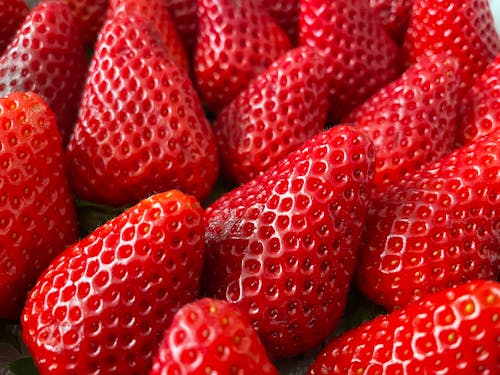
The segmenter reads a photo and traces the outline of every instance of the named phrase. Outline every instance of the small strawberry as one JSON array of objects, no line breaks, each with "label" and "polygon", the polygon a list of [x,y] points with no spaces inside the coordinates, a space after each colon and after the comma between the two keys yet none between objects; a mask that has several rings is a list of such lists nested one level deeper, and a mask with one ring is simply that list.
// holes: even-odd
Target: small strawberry
[{"label": "small strawberry", "polygon": [[482,374],[500,374],[499,354],[500,350],[500,283],[491,281],[475,281],[431,295],[419,302],[387,315],[381,316],[335,339],[326,346],[309,369],[308,375],[347,374],[450,374],[459,375]]},{"label": "small strawberry", "polygon": [[188,75],[172,61],[162,43],[151,35],[149,27],[142,19],[132,15],[120,14],[106,22],[96,44],[96,51],[92,61],[76,128],[68,148],[67,157],[71,183],[76,193],[84,199],[116,206],[134,203],[155,192],[176,188],[202,199],[208,195],[216,178],[218,167],[218,159],[215,138]]},{"label": "small strawberry", "polygon": [[293,45],[296,45],[298,41],[299,17],[300,0],[283,0],[271,1],[263,0],[263,5],[273,18],[287,34]]},{"label": "small strawberry", "polygon": [[414,0],[370,0],[370,6],[381,22],[385,29],[398,44],[402,44],[404,40],[412,12],[412,8]]},{"label": "small strawberry", "polygon": [[186,51],[189,56],[193,56],[196,43],[198,27],[197,6],[197,0],[163,0],[163,2],[167,7],[174,22],[179,35],[183,41]]},{"label": "small strawberry", "polygon": [[58,127],[65,146],[70,136],[76,120],[81,94],[85,79],[86,71],[86,61],[82,45],[77,34],[78,30],[73,21],[69,8],[62,2],[51,1],[39,4],[25,20],[18,30],[14,38],[0,58],[0,97],[15,91],[32,91],[43,97],[56,115]]},{"label": "small strawberry", "polygon": [[408,176],[373,201],[367,218],[365,235],[360,251],[358,274],[359,287],[366,296],[389,309],[397,308],[430,293],[470,280],[483,278],[494,279],[500,275],[500,130],[468,146],[458,149],[436,162],[423,167],[421,171]]},{"label": "small strawberry", "polygon": [[164,332],[178,309],[198,296],[202,262],[204,219],[203,210],[195,199],[178,191],[171,191],[155,195],[141,202],[97,229],[90,235],[69,248],[53,261],[40,278],[30,294],[21,319],[23,339],[31,353],[41,375],[79,374],[146,374],[151,367],[153,358]]},{"label": "small strawberry", "polygon": [[214,131],[218,142],[223,170],[235,181],[242,183],[250,180],[278,162],[283,157],[322,130],[326,121],[328,86],[325,75],[326,69],[325,60],[309,47],[301,47],[288,52],[255,79],[250,84],[234,101],[221,112],[214,124]]},{"label": "small strawberry", "polygon": [[71,11],[79,30],[80,38],[82,42],[88,45],[93,45],[97,35],[104,22],[109,0],[62,0],[67,4]]},{"label": "small strawberry", "polygon": [[288,37],[261,5],[260,1],[250,0],[198,0],[199,29],[194,61],[195,76],[197,85],[203,100],[208,109],[215,113],[219,112],[235,98],[249,83],[254,77],[263,71],[291,47]]},{"label": "small strawberry", "polygon": [[372,139],[376,148],[376,171],[374,179],[376,188],[379,192],[396,183],[407,174],[421,168],[425,163],[437,160],[451,151],[455,146],[458,98],[460,83],[460,71],[458,62],[444,54],[426,57],[410,68],[398,79],[380,90],[346,117],[343,122],[350,122]]},{"label": "small strawberry", "polygon": [[395,78],[399,74],[398,49],[395,43],[385,31],[376,16],[369,7],[369,0],[343,0],[339,1],[303,0],[300,7],[299,44],[311,46],[328,59],[328,74],[330,78],[329,121],[337,122],[374,93],[378,89]]},{"label": "small strawberry", "polygon": [[15,93],[0,99],[0,142],[1,146],[0,161],[0,246],[0,318],[17,319],[25,302],[26,295],[38,276],[53,258],[67,246],[77,239],[76,217],[71,195],[65,174],[61,138],[57,128],[55,117],[42,98],[33,93]]},{"label": "small strawberry", "polygon": [[0,10],[0,53],[2,53],[10,42],[19,27],[22,23],[29,12],[29,9],[24,0],[4,0],[1,5]]},{"label": "small strawberry", "polygon": [[337,126],[314,137],[257,178],[223,196],[207,209],[206,252],[203,283],[207,295],[228,300],[238,306],[250,320],[270,354],[275,357],[293,356],[311,349],[331,334],[343,313],[369,197],[375,157],[372,142],[352,127]]},{"label": "small strawberry", "polygon": [[260,375],[269,374],[278,375],[257,335],[248,321],[235,306],[225,301],[215,300],[206,298],[183,306],[176,314],[165,334],[152,368],[150,375],[181,374],[185,375],[206,374],[248,374],[252,372]]}]

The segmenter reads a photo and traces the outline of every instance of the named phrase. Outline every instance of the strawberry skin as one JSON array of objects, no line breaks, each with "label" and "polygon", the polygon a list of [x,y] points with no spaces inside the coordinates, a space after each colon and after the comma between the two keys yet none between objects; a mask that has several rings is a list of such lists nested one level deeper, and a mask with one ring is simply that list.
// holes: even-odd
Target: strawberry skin
[{"label": "strawberry skin", "polygon": [[141,19],[132,15],[120,14],[106,22],[96,44],[96,51],[92,61],[77,124],[67,152],[70,179],[75,192],[84,199],[116,206],[134,203],[155,192],[176,188],[202,199],[209,194],[218,172],[218,160],[215,137],[204,114],[198,97],[187,74],[172,61],[162,43],[151,35],[148,25]]},{"label": "strawberry skin", "polygon": [[67,4],[71,11],[76,23],[78,26],[80,38],[82,42],[88,45],[93,45],[97,35],[104,22],[108,6],[109,0],[62,0]]},{"label": "strawberry skin", "polygon": [[402,44],[404,40],[412,12],[412,8],[414,0],[370,0],[370,6],[381,22],[385,29],[398,44]]},{"label": "strawberry skin", "polygon": [[263,5],[273,18],[287,34],[293,46],[296,45],[298,41],[298,36],[300,1],[298,0],[283,0],[271,1],[263,0]]},{"label": "strawberry skin", "polygon": [[372,139],[376,148],[376,171],[374,179],[376,190],[380,192],[397,183],[407,174],[419,169],[428,162],[435,161],[453,150],[455,146],[458,96],[461,81],[458,61],[444,54],[426,57],[410,68],[398,79],[380,90],[356,109],[342,121],[346,123],[350,122]]},{"label": "strawberry skin", "polygon": [[377,318],[335,339],[326,346],[309,369],[308,375],[347,374],[453,374],[459,375],[482,374],[500,374],[499,354],[500,350],[499,334],[500,330],[500,282],[479,280],[434,294],[405,308]]},{"label": "strawberry skin", "polygon": [[262,6],[260,1],[250,0],[198,0],[198,13],[199,25],[198,36],[194,59],[195,79],[205,105],[211,112],[218,113],[236,97],[249,83],[254,77],[263,71],[273,62],[286,52],[292,46],[286,34],[271,17]]},{"label": "strawberry skin", "polygon": [[183,306],[176,314],[170,326],[166,331],[151,371],[149,375],[181,374],[185,375],[206,374],[248,374],[252,372],[256,374],[267,374],[278,375],[257,335],[246,318],[235,306],[226,301],[205,298]]},{"label": "strawberry skin", "polygon": [[500,215],[498,211],[500,196],[500,130],[468,146],[458,149],[440,160],[423,167],[421,171],[408,176],[398,184],[373,201],[367,218],[365,235],[360,251],[360,259],[358,269],[358,284],[363,293],[375,302],[389,309],[398,308],[429,293],[474,279],[494,279],[500,275]]},{"label": "strawberry skin", "polygon": [[1,5],[0,12],[0,53],[3,52],[15,34],[18,28],[22,23],[29,12],[28,7],[24,0],[4,0]]},{"label": "strawberry skin", "polygon": [[15,93],[0,99],[0,135],[2,150],[0,157],[1,172],[0,179],[0,318],[18,319],[28,291],[33,285],[37,277],[55,256],[77,239],[76,217],[71,195],[65,174],[61,138],[57,128],[55,117],[42,98],[33,93]]},{"label": "strawberry skin", "polygon": [[198,295],[203,252],[204,213],[197,200],[178,191],[170,191],[149,197],[97,229],[90,235],[69,248],[53,261],[40,278],[30,294],[21,319],[23,338],[33,357],[40,374],[144,374],[151,369],[153,357],[161,340],[163,332],[170,323],[176,311],[186,303],[193,301]]},{"label": "strawberry skin", "polygon": [[277,357],[293,356],[313,348],[332,332],[343,313],[369,197],[374,164],[374,148],[369,139],[350,126],[337,126],[314,137],[257,178],[223,196],[207,209],[206,252],[203,280],[206,295],[228,300],[236,305],[245,313],[258,333],[270,355]]},{"label": "strawberry skin", "polygon": [[182,39],[188,55],[192,56],[193,55],[196,43],[198,26],[197,7],[197,0],[163,0],[163,2],[167,7],[174,22],[179,35]]},{"label": "strawberry skin", "polygon": [[222,170],[234,180],[239,183],[247,182],[278,162],[283,157],[322,130],[326,121],[328,86],[325,75],[326,71],[325,60],[309,47],[301,47],[288,52],[250,83],[248,87],[228,106],[220,114],[214,124],[214,130],[220,151]]}]

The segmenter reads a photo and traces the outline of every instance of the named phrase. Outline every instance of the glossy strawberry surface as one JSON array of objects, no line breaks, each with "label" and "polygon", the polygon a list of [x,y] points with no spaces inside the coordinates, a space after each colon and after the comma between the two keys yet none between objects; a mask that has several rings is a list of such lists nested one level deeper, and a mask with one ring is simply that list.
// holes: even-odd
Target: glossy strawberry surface
[{"label": "glossy strawberry surface", "polygon": [[86,44],[91,45],[94,43],[98,33],[104,22],[107,9],[109,5],[109,0],[63,0],[71,10],[73,16],[78,27],[81,41]]},{"label": "glossy strawberry surface", "polygon": [[383,25],[385,29],[398,44],[402,43],[405,37],[408,26],[412,13],[412,9],[414,0],[370,0],[370,6],[375,14],[376,14]]},{"label": "glossy strawberry surface", "polygon": [[9,43],[19,27],[22,23],[29,12],[29,10],[24,0],[4,0],[1,5],[0,10],[0,53],[2,53]]}]

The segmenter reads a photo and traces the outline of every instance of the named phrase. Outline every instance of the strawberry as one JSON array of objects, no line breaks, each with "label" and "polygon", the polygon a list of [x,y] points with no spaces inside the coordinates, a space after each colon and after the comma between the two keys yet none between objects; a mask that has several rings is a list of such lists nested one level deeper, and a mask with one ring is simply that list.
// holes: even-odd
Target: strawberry
[{"label": "strawberry", "polygon": [[376,14],[383,25],[385,29],[398,44],[402,44],[404,40],[412,12],[412,8],[414,0],[370,0],[370,6],[375,14]]},{"label": "strawberry", "polygon": [[464,73],[462,86],[464,93],[475,81],[500,50],[500,40],[496,31],[488,0],[414,0],[413,12],[404,43],[405,60],[408,66],[420,60],[423,56],[431,54],[446,53],[458,59],[463,65]]},{"label": "strawberry", "polygon": [[276,163],[284,156],[323,129],[326,120],[328,87],[325,75],[325,60],[309,47],[301,47],[288,52],[257,77],[235,100],[222,111],[214,124],[214,131],[218,142],[223,169],[231,178],[239,183],[247,182]]},{"label": "strawberry", "polygon": [[263,0],[263,5],[273,18],[287,34],[293,46],[297,44],[298,40],[299,10],[300,8],[300,0],[285,0],[271,1]]},{"label": "strawberry", "polygon": [[97,35],[104,22],[109,0],[62,0],[67,4],[71,11],[77,25],[78,25],[80,37],[83,43],[89,45],[93,45]]},{"label": "strawberry", "polygon": [[476,281],[431,295],[405,308],[377,318],[331,341],[316,359],[309,370],[308,375],[333,374],[454,374],[458,375],[481,374],[498,374],[500,370],[499,354],[500,350],[499,334],[500,330],[500,283],[491,281]]},{"label": "strawberry", "polygon": [[437,160],[452,150],[455,145],[458,96],[460,84],[460,71],[458,62],[444,54],[428,57],[408,69],[400,78],[380,90],[346,117],[343,121],[352,123],[371,138],[375,144],[377,157],[374,183],[379,192],[396,183],[408,173],[421,168],[425,163]]},{"label": "strawberry", "polygon": [[42,96],[47,102],[56,115],[58,127],[65,146],[75,124],[82,88],[85,80],[86,64],[83,48],[77,34],[77,29],[68,7],[63,2],[42,2],[34,9],[19,28],[14,38],[0,58],[0,97],[15,91],[32,91]]},{"label": "strawberry", "polygon": [[201,199],[208,195],[216,178],[218,167],[218,161],[215,138],[203,111],[198,97],[187,74],[172,61],[162,43],[151,35],[148,25],[141,19],[132,15],[120,14],[106,22],[96,44],[96,51],[92,61],[76,128],[68,148],[67,155],[70,178],[75,192],[84,199],[116,206],[133,203],[155,192],[178,188]]},{"label": "strawberry", "polygon": [[2,150],[0,154],[0,165],[2,170],[0,180],[0,318],[18,319],[28,291],[33,285],[37,277],[54,257],[77,238],[76,216],[69,187],[65,176],[61,138],[58,131],[54,114],[48,107],[41,97],[33,93],[13,93],[8,96],[0,99],[0,141]]},{"label": "strawberry", "polygon": [[167,7],[174,22],[179,35],[183,41],[184,45],[189,56],[193,55],[196,43],[198,27],[197,8],[197,0],[163,0],[163,2]]},{"label": "strawberry", "polygon": [[206,252],[203,280],[205,295],[228,300],[240,308],[250,320],[270,354],[275,357],[293,356],[311,349],[328,337],[339,322],[345,305],[368,202],[375,157],[372,142],[352,127],[338,126],[316,136],[256,179],[224,195],[207,209]]},{"label": "strawberry", "polygon": [[491,63],[467,93],[464,99],[464,104],[461,110],[461,117],[459,118],[458,131],[459,140],[461,144],[468,144],[480,137],[500,128],[500,54],[498,54],[494,61]]},{"label": "strawberry", "polygon": [[2,53],[9,43],[19,27],[22,23],[29,12],[29,9],[24,0],[4,0],[0,9],[0,53]]},{"label": "strawberry", "polygon": [[179,308],[197,297],[199,292],[199,281],[202,264],[204,217],[203,210],[195,199],[178,191],[171,191],[155,195],[139,203],[97,229],[90,235],[67,249],[53,261],[40,278],[30,294],[21,319],[23,339],[31,353],[40,374],[144,374],[151,368],[153,357],[161,340],[163,332]]},{"label": "strawberry", "polygon": [[186,53],[182,42],[178,34],[174,23],[169,14],[168,9],[162,0],[110,0],[110,17],[123,12],[129,14],[133,14],[146,20],[150,25],[157,32],[159,37],[166,47],[173,61],[176,63],[189,74],[189,65]]},{"label": "strawberry", "polygon": [[436,162],[425,166],[420,171],[408,176],[395,186],[373,201],[367,218],[366,231],[361,249],[358,270],[359,287],[370,299],[390,309],[398,308],[435,291],[470,280],[486,278],[495,279],[500,274],[500,213],[498,209],[500,200],[500,130],[489,136],[455,151]]},{"label": "strawberry", "polygon": [[279,374],[269,360],[266,352],[251,325],[238,309],[233,305],[225,301],[215,300],[206,298],[183,306],[176,314],[170,326],[166,331],[151,371],[149,375],[180,374],[188,375],[203,374],[244,374],[252,372],[259,374]]},{"label": "strawberry", "polygon": [[288,37],[261,5],[260,1],[248,0],[198,0],[199,31],[194,59],[195,79],[205,105],[210,110],[215,113],[219,112],[234,99],[249,83],[254,77],[263,71],[291,47]]},{"label": "strawberry", "polygon": [[346,0],[325,2],[321,0],[303,0],[301,4],[299,26],[299,44],[310,46],[326,57],[328,62],[328,69],[327,73],[330,77],[329,121],[337,122],[380,88],[393,79],[399,74],[398,51],[396,44],[385,31],[372,11],[367,0]]}]

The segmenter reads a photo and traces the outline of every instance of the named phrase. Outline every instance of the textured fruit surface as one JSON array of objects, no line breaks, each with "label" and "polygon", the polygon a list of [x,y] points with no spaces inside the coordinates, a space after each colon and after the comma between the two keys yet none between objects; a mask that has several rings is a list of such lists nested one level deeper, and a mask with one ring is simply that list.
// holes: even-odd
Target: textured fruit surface
[{"label": "textured fruit surface", "polygon": [[206,253],[203,284],[207,295],[229,300],[234,303],[248,316],[271,356],[278,357],[293,356],[313,348],[331,334],[343,313],[369,197],[375,157],[372,143],[359,132],[348,126],[337,126],[314,137],[259,177],[221,197],[207,209]]},{"label": "textured fruit surface", "polygon": [[109,0],[62,0],[68,5],[71,10],[73,16],[78,27],[81,41],[86,44],[92,44],[94,43],[98,33],[104,22],[107,8],[108,8]]},{"label": "textured fruit surface", "polygon": [[16,32],[18,27],[20,26],[29,12],[29,10],[24,0],[4,0],[1,5],[0,10],[0,53],[2,53],[9,43]]},{"label": "textured fruit surface", "polygon": [[218,167],[218,160],[215,138],[203,111],[198,97],[187,74],[174,64],[159,41],[151,36],[147,24],[137,17],[122,14],[107,21],[99,36],[80,110],[78,122],[68,148],[67,157],[72,186],[78,195],[88,200],[116,206],[135,202],[155,192],[176,188],[202,199],[208,195],[216,178]]},{"label": "textured fruit surface", "polygon": [[333,340],[319,355],[310,369],[308,375],[347,374],[446,374],[468,375],[473,374],[500,374],[500,364],[498,356],[500,351],[500,283],[491,281],[475,281],[430,296],[403,309],[378,318]]},{"label": "textured fruit surface", "polygon": [[221,170],[233,180],[239,183],[247,182],[278,162],[283,157],[322,130],[326,121],[328,86],[325,75],[326,67],[324,58],[317,54],[310,47],[302,47],[288,52],[250,83],[248,87],[227,107],[219,115],[213,126],[220,152],[222,166]]},{"label": "textured fruit surface", "polygon": [[455,151],[437,162],[423,167],[421,172],[410,175],[377,199],[372,202],[367,219],[366,231],[360,251],[360,260],[358,268],[359,288],[371,299],[389,309],[400,307],[429,293],[470,280],[484,278],[496,279],[500,269],[500,214],[498,209],[500,197],[500,130],[475,143]]},{"label": "textured fruit surface", "polygon": [[24,340],[34,359],[40,374],[144,374],[148,372],[164,331],[178,309],[198,297],[203,250],[204,214],[199,204],[194,198],[177,191],[169,191],[148,198],[100,227],[90,235],[66,250],[55,259],[40,278],[30,294],[21,319]]},{"label": "textured fruit surface", "polygon": [[178,32],[183,41],[188,54],[193,55],[196,43],[198,26],[197,9],[197,0],[162,0],[167,7],[175,23]]},{"label": "textured fruit surface", "polygon": [[56,255],[77,239],[76,218],[71,195],[65,174],[61,138],[57,129],[55,117],[42,98],[33,93],[14,93],[0,99],[0,259],[0,318],[18,319],[25,301],[26,295],[38,276]]},{"label": "textured fruit surface", "polygon": [[299,18],[300,2],[299,0],[282,0],[272,1],[262,0],[266,9],[273,18],[287,34],[293,46],[296,45],[298,41]]},{"label": "textured fruit surface", "polygon": [[235,306],[226,301],[205,298],[184,306],[177,312],[170,326],[165,333],[163,340],[156,357],[150,375],[180,374],[186,375],[205,374],[248,374],[252,372],[256,374],[279,374],[269,360],[268,356],[257,335],[248,321]]},{"label": "textured fruit surface", "polygon": [[370,6],[381,22],[385,29],[398,44],[401,44],[404,40],[412,12],[412,8],[414,0],[370,0]]}]

